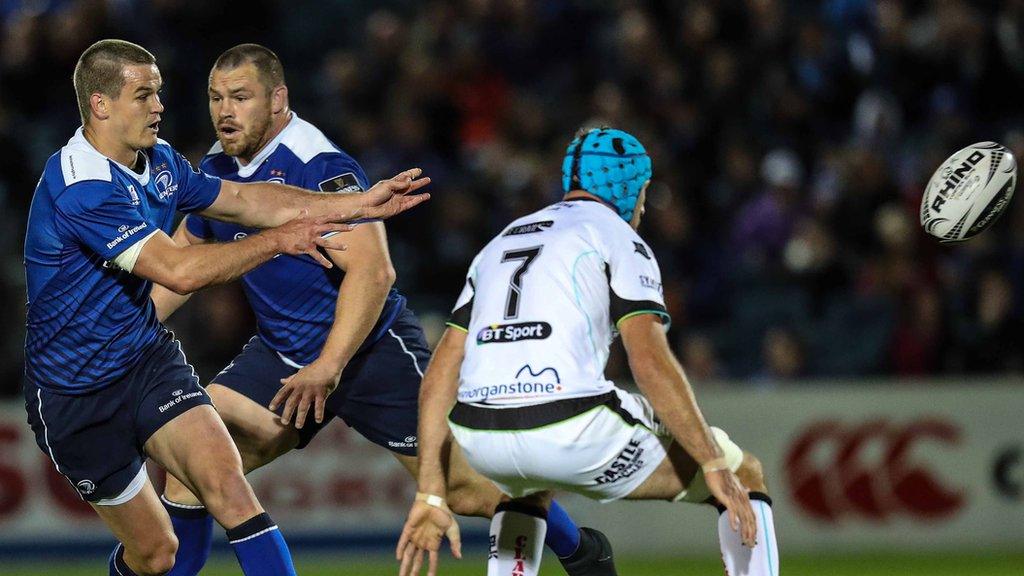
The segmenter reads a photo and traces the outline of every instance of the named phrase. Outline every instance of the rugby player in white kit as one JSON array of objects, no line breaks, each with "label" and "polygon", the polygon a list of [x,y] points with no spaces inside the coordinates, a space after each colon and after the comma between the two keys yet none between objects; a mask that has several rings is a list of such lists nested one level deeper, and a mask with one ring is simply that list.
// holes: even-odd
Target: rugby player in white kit
[{"label": "rugby player in white kit", "polygon": [[[776,576],[779,569],[771,506],[758,459],[740,449],[723,430],[707,426],[682,369],[670,350],[664,331],[669,321],[663,300],[660,271],[652,252],[637,233],[652,162],[638,139],[618,129],[583,130],[569,145],[563,165],[564,200],[511,223],[476,256],[467,275],[466,284],[421,385],[420,396],[418,493],[396,550],[403,575],[419,573],[425,551],[429,556],[429,574],[435,574],[441,538],[447,531],[454,555],[461,556],[457,530],[445,502],[447,453],[454,438],[473,467],[496,483],[508,497],[492,518],[488,575],[537,575],[545,532],[546,509],[555,490],[566,490],[605,502],[622,499],[681,501],[712,504],[719,508],[718,533],[727,574]],[[643,396],[619,389],[602,374],[616,333],[621,334],[634,378]]]}]

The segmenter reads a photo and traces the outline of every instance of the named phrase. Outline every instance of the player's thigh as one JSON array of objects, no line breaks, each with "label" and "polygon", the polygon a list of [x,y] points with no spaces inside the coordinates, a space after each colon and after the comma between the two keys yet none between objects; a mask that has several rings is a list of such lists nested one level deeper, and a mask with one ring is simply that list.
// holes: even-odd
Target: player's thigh
[{"label": "player's thigh", "polygon": [[699,467],[690,455],[677,443],[667,440],[666,451],[667,455],[643,483],[627,496],[626,499],[647,500],[645,499],[671,500],[686,490],[687,486],[691,483]]},{"label": "player's thigh", "polygon": [[184,413],[157,430],[146,442],[145,450],[153,459],[193,490],[197,489],[196,482],[208,475],[214,475],[226,472],[242,471],[240,456],[222,420],[211,406],[198,406]]},{"label": "player's thigh", "polygon": [[[446,497],[449,506],[456,515],[491,518],[496,507],[503,499],[507,499],[494,483],[479,473],[470,466],[458,444],[453,442],[449,456],[447,485],[448,489]],[[415,480],[418,473],[417,457],[393,452],[391,453]]]},{"label": "player's thigh", "polygon": [[[695,503],[705,502],[711,495],[704,480],[699,465],[682,446],[669,439],[665,439],[667,456],[639,487],[628,495],[626,499],[636,499],[677,500]],[[711,426],[711,432],[722,451],[731,470],[736,473],[745,462],[750,461],[744,453],[723,430]]]},{"label": "player's thigh", "polygon": [[263,511],[243,474],[241,458],[223,422],[212,406],[199,406],[174,419],[152,435],[145,445],[146,451],[171,474],[179,480],[204,503],[206,507],[220,524],[228,528],[237,526]]},{"label": "player's thigh", "polygon": [[131,565],[137,568],[145,567],[149,572],[160,572],[162,568],[170,569],[178,543],[170,520],[147,476],[144,487],[132,498],[126,502],[115,505],[92,504],[93,508],[125,549],[125,557]]},{"label": "player's thigh", "polygon": [[239,451],[243,465],[243,469],[247,473],[272,461],[296,447],[299,442],[299,432],[292,426],[283,425],[277,416],[266,407],[237,391],[224,385],[215,382],[207,386],[207,390]]},{"label": "player's thigh", "polygon": [[301,432],[292,427],[280,424],[276,414],[267,408],[282,386],[281,380],[296,373],[297,369],[285,363],[279,355],[258,337],[253,337],[227,367],[214,377],[207,389],[238,447],[247,472],[266,464],[295,447],[304,446],[333,415],[329,413],[323,424],[308,422]]},{"label": "player's thigh", "polygon": [[416,456],[412,456],[395,452],[390,452],[409,474],[415,479],[418,477],[418,460]]}]

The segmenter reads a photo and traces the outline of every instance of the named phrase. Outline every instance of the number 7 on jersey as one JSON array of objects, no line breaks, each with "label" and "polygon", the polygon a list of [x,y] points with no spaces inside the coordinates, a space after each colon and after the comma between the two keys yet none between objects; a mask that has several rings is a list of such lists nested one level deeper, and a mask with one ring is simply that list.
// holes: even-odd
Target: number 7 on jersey
[{"label": "number 7 on jersey", "polygon": [[504,318],[509,319],[514,319],[518,317],[521,298],[523,278],[529,270],[530,266],[542,250],[543,245],[522,249],[510,250],[503,253],[502,263],[513,261],[523,261],[513,273],[510,279]]}]

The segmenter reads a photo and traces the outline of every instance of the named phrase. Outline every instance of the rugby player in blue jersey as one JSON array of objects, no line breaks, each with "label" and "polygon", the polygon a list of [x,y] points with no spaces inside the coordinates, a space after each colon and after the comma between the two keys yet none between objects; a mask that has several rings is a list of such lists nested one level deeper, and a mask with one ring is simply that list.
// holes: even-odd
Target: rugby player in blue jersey
[{"label": "rugby player in blue jersey", "polygon": [[[149,456],[201,496],[215,519],[225,528],[246,576],[295,574],[289,551],[275,524],[260,506],[243,474],[240,455],[173,335],[161,325],[148,293],[155,282],[184,293],[236,278],[280,253],[331,268],[317,246],[336,249],[342,239],[324,239],[320,235],[348,228],[330,221],[391,216],[426,199],[403,195],[429,182],[411,170],[360,195],[319,194],[279,184],[241,184],[194,171],[186,159],[157,137],[163,108],[159,96],[162,80],[153,55],[140,46],[119,40],[101,40],[80,56],[73,79],[83,124],[67,144],[47,161],[30,209],[25,246],[28,299],[24,389],[28,419],[41,449],[120,540],[109,560],[109,574],[163,575],[172,569],[177,545],[171,521],[148,479],[143,461]],[[175,244],[169,234],[177,211],[268,229],[233,243],[186,247]]]},{"label": "rugby player in blue jersey", "polygon": [[[348,251],[326,251],[338,267],[326,271],[305,259],[285,256],[266,263],[244,275],[241,282],[258,322],[258,333],[207,388],[239,448],[246,472],[260,467],[293,449],[302,448],[333,418],[339,417],[369,440],[391,451],[414,477],[416,473],[417,404],[420,381],[429,359],[429,349],[415,315],[406,308],[405,297],[391,287],[395,278],[382,222],[366,221],[344,236]],[[213,65],[209,85],[210,110],[218,141],[201,163],[202,170],[228,180],[244,182],[276,180],[318,191],[362,191],[368,182],[360,166],[325,137],[322,132],[290,110],[282,65],[273,52],[259,45],[245,44],[226,50]],[[548,542],[572,576],[614,574],[609,545],[600,533],[587,528],[581,531],[557,504],[551,511]],[[163,497],[181,543],[175,575],[199,573],[209,551],[210,521],[200,501],[181,483],[170,477]],[[471,469],[456,449],[450,459],[450,507],[457,514],[491,517],[502,496],[494,485]],[[250,227],[189,215],[173,236],[183,246],[232,241],[252,234]],[[152,295],[162,320],[188,298],[156,286]]]}]

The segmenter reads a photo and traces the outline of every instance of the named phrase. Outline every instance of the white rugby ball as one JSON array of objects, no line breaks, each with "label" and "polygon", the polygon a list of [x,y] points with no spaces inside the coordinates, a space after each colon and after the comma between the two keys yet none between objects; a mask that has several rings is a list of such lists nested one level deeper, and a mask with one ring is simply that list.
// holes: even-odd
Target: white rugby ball
[{"label": "white rugby ball", "polygon": [[926,232],[944,242],[957,242],[969,239],[991,226],[1006,209],[1014,193],[1017,172],[1016,159],[1006,147],[994,142],[980,142],[959,150],[947,159],[932,176],[923,195],[920,216],[921,224]]}]

